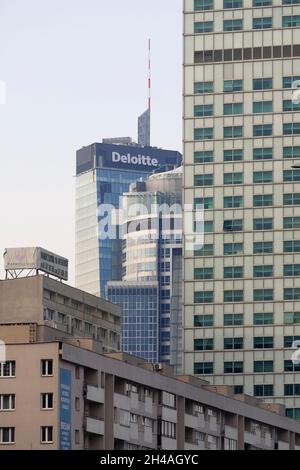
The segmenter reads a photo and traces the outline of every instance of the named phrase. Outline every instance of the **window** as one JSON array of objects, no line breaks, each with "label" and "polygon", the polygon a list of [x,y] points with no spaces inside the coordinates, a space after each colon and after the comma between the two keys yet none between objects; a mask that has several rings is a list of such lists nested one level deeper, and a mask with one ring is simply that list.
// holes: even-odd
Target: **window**
[{"label": "window", "polygon": [[213,162],[213,152],[211,151],[200,151],[194,153],[194,162],[202,164],[203,163],[208,163]]},{"label": "window", "polygon": [[15,394],[2,394],[4,395],[0,395],[0,411],[11,411],[15,410]]},{"label": "window", "polygon": [[241,196],[232,196],[228,197],[224,197],[224,208],[239,208],[243,207],[244,203],[244,198]]},{"label": "window", "polygon": [[209,362],[200,363],[195,363],[194,366],[194,374],[197,375],[212,375],[214,372],[214,367],[213,363]]},{"label": "window", "polygon": [[299,111],[300,109],[300,103],[292,101],[293,100],[284,100],[283,103],[283,112],[288,112]]},{"label": "window", "polygon": [[213,82],[196,82],[194,85],[194,90],[195,94],[200,94],[213,93],[214,91],[214,86]]},{"label": "window", "polygon": [[255,242],[253,245],[253,250],[254,254],[269,254],[273,253],[273,242]]},{"label": "window", "polygon": [[258,278],[273,277],[273,266],[271,265],[264,265],[262,266],[254,266],[253,270],[253,274],[254,278]]},{"label": "window", "polygon": [[224,349],[227,350],[239,350],[243,349],[244,346],[244,342],[243,338],[224,338]]},{"label": "window", "polygon": [[80,410],[80,399],[79,397],[75,397],[75,411],[79,412]]},{"label": "window", "polygon": [[42,393],[41,396],[41,408],[44,410],[53,409],[53,393]]},{"label": "window", "polygon": [[255,361],[254,364],[254,373],[269,373],[273,372],[274,368],[274,366],[273,361]]},{"label": "window", "polygon": [[300,336],[285,336],[284,339],[284,348],[292,348],[294,342],[299,342],[300,340]]},{"label": "window", "polygon": [[0,444],[11,444],[15,443],[15,428],[13,427],[0,427]]},{"label": "window", "polygon": [[196,187],[200,187],[211,186],[213,185],[214,179],[213,174],[207,174],[203,175],[195,175],[195,179],[194,184]]},{"label": "window", "polygon": [[243,302],[244,298],[244,292],[241,290],[232,290],[228,291],[224,291],[224,302],[230,302],[228,303],[237,302]]},{"label": "window", "polygon": [[212,10],[213,8],[214,3],[213,0],[194,0],[194,7],[195,11]]},{"label": "window", "polygon": [[194,116],[197,117],[202,117],[213,116],[213,105],[196,105],[198,106],[194,106]]},{"label": "window", "polygon": [[259,90],[272,89],[273,87],[273,82],[272,78],[261,78],[259,79],[254,79],[253,82],[253,90]]},{"label": "window", "polygon": [[254,396],[259,397],[266,397],[273,396],[274,392],[274,386],[272,385],[255,385],[254,388]]},{"label": "window", "polygon": [[206,210],[209,210],[214,208],[214,202],[213,198],[196,198],[194,201],[194,206],[195,210],[203,208]]},{"label": "window", "polygon": [[212,221],[206,221],[204,222],[195,222],[194,225],[194,232],[197,233],[210,233],[214,231],[214,222]]},{"label": "window", "polygon": [[286,416],[292,419],[299,420],[300,420],[300,408],[287,408],[286,411]]},{"label": "window", "polygon": [[244,366],[243,362],[225,362],[224,365],[224,374],[240,374],[244,372]]},{"label": "window", "polygon": [[244,315],[242,314],[225,314],[224,317],[224,326],[242,326],[244,323]]},{"label": "window", "polygon": [[283,124],[283,135],[299,135],[300,133],[300,123],[286,123],[288,124]]},{"label": "window", "polygon": [[234,220],[230,220],[224,221],[223,230],[226,232],[235,232],[242,231],[243,229],[243,220],[240,220],[236,219]]},{"label": "window", "polygon": [[260,302],[267,301],[272,301],[274,296],[273,289],[255,289],[253,292],[253,300],[256,301]]},{"label": "window", "polygon": [[253,21],[253,29],[268,29],[272,28],[273,22],[272,17],[263,17],[259,18],[254,18]]},{"label": "window", "polygon": [[300,203],[300,193],[291,193],[289,194],[284,194],[283,197],[283,204],[288,206],[291,205],[299,205]]},{"label": "window", "polygon": [[283,150],[283,158],[292,159],[296,158],[300,158],[300,146],[296,146],[292,147],[284,147]]},{"label": "window", "polygon": [[224,185],[234,185],[243,184],[244,180],[244,178],[243,173],[225,173],[224,176]]},{"label": "window", "polygon": [[260,113],[264,113],[273,112],[273,105],[272,101],[262,101],[258,102],[254,102],[253,105],[253,113],[255,114]]},{"label": "window", "polygon": [[272,349],[274,346],[274,342],[273,337],[255,337],[254,340],[254,349]]},{"label": "window", "polygon": [[285,289],[284,290],[284,300],[300,300],[300,288],[287,288]]},{"label": "window", "polygon": [[242,385],[238,385],[234,386],[234,394],[236,395],[245,393],[244,392],[244,386]]},{"label": "window", "polygon": [[205,338],[206,339],[195,339],[194,342],[194,350],[197,351],[202,351],[213,350],[214,348],[214,340],[210,338],[209,339]]},{"label": "window", "polygon": [[299,27],[300,25],[300,15],[294,15],[292,16],[283,16],[282,21],[282,26],[283,28],[292,27]]},{"label": "window", "polygon": [[285,217],[284,220],[283,228],[286,229],[296,229],[300,228],[300,217]]},{"label": "window", "polygon": [[273,156],[273,148],[257,148],[253,150],[253,160],[272,160]]},{"label": "window", "polygon": [[48,359],[46,360],[41,360],[41,375],[44,376],[52,376],[53,374],[53,360]]},{"label": "window", "polygon": [[214,275],[214,269],[212,268],[196,268],[194,271],[194,279],[197,280],[208,280],[213,279]]},{"label": "window", "polygon": [[80,444],[80,432],[79,430],[75,430],[75,444],[78,445]]},{"label": "window", "polygon": [[243,278],[244,276],[244,270],[243,266],[238,266],[240,267],[225,267],[224,270],[224,278],[226,279],[230,279]]},{"label": "window", "polygon": [[214,324],[214,319],[213,315],[197,315],[195,316],[194,317],[194,327],[212,327]]},{"label": "window", "polygon": [[203,247],[197,250],[197,248],[194,252],[194,256],[196,257],[213,256],[214,254],[214,246],[211,244],[204,244]]},{"label": "window", "polygon": [[138,415],[131,413],[130,416],[130,423],[135,424],[139,423],[138,422]]},{"label": "window", "polygon": [[212,128],[196,128],[194,131],[194,140],[198,141],[199,140],[203,141],[204,140],[212,140],[214,137],[214,129]]},{"label": "window", "polygon": [[243,150],[241,149],[237,149],[239,150],[225,150],[224,153],[224,161],[226,162],[239,161],[243,161]]},{"label": "window", "polygon": [[213,32],[213,21],[206,21],[204,22],[195,22],[194,25],[194,33],[197,34],[201,34],[211,32]]},{"label": "window", "polygon": [[272,194],[268,195],[258,195],[253,197],[253,206],[256,207],[264,207],[273,206],[273,196]]},{"label": "window", "polygon": [[213,303],[214,301],[214,292],[212,291],[206,291],[202,292],[195,292],[194,295],[194,303],[197,304],[202,304]]},{"label": "window", "polygon": [[243,80],[228,80],[224,81],[224,92],[236,92],[243,91]]},{"label": "window", "polygon": [[266,218],[264,219],[254,219],[253,224],[253,230],[258,231],[272,230],[273,228],[273,219]]},{"label": "window", "polygon": [[224,137],[225,139],[238,138],[243,137],[243,127],[241,126],[232,126],[228,127],[224,127]]},{"label": "window", "polygon": [[297,365],[292,362],[294,361],[289,360],[285,360],[284,363],[284,371],[287,372],[299,372],[300,370],[300,365]]},{"label": "window", "polygon": [[293,83],[297,81],[300,81],[300,76],[289,76],[287,77],[283,77],[283,88],[286,89],[293,88]]},{"label": "window", "polygon": [[1,363],[0,361],[0,377],[15,377],[16,375],[16,362],[14,361],[8,361],[4,363]]},{"label": "window", "polygon": [[233,103],[228,104],[224,104],[224,115],[230,115],[239,114],[243,114],[243,104],[241,103]]},{"label": "window", "polygon": [[53,427],[51,426],[44,426],[42,427],[41,428],[41,443],[52,443],[53,441]]},{"label": "window", "polygon": [[243,244],[241,243],[227,243],[229,244],[224,244],[224,255],[234,255],[243,254]]},{"label": "window", "polygon": [[243,20],[241,19],[232,19],[228,20],[225,20],[223,23],[223,28],[225,32],[234,31],[238,31],[243,29]]},{"label": "window", "polygon": [[271,183],[273,180],[273,172],[271,171],[261,171],[257,172],[254,172],[253,175],[253,183]]},{"label": "window", "polygon": [[223,5],[224,9],[228,9],[243,8],[243,0],[224,0],[224,1]]},{"label": "window", "polygon": [[266,6],[272,5],[272,1],[274,0],[253,0],[253,7],[257,7]]},{"label": "window", "polygon": [[254,313],[253,319],[254,323],[254,325],[272,325],[274,322],[274,317],[273,313],[263,312],[265,313]]},{"label": "window", "polygon": [[284,323],[287,324],[296,324],[300,323],[300,312],[285,312],[284,315]]},{"label": "window", "polygon": [[300,394],[300,384],[285,384],[284,389],[284,395],[289,396],[299,396]]},{"label": "window", "polygon": [[253,126],[253,136],[255,137],[272,136],[273,131],[273,127],[272,124],[266,124],[264,125],[257,125]]},{"label": "window", "polygon": [[285,241],[284,244],[284,252],[287,253],[300,253],[300,240],[293,240],[291,241]]},{"label": "window", "polygon": [[285,170],[283,173],[283,178],[284,182],[299,182],[300,180],[300,170]]},{"label": "window", "polygon": [[300,276],[300,265],[298,264],[290,265],[284,265],[284,277],[296,277]]}]

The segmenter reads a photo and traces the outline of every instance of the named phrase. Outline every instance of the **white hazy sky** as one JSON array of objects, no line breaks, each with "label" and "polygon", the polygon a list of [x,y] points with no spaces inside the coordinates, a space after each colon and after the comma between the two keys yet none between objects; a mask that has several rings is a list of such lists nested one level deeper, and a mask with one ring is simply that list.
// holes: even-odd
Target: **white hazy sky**
[{"label": "white hazy sky", "polygon": [[75,153],[77,149],[106,137],[127,135],[137,138],[137,116],[146,109],[147,89],[147,38],[152,37],[153,114],[152,145],[181,150],[181,71],[182,59],[181,20],[182,0],[0,0],[0,81],[5,81],[7,86],[7,103],[0,107],[0,276],[3,276],[2,252],[5,247],[18,246],[42,246],[71,258],[71,284],[74,278],[74,193]]}]

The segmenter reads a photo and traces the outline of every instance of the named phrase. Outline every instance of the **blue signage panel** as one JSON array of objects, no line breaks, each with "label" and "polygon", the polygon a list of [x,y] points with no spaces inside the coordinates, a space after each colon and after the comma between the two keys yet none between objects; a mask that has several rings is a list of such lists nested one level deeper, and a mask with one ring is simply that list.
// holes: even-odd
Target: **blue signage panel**
[{"label": "blue signage panel", "polygon": [[71,450],[72,446],[72,428],[71,424],[72,416],[72,388],[71,390],[72,378],[71,371],[66,369],[61,368],[60,371],[60,450]]},{"label": "blue signage panel", "polygon": [[182,156],[179,152],[175,151],[159,149],[152,147],[143,147],[134,145],[130,146],[107,144],[94,144],[77,151],[77,174],[96,168],[106,168],[142,172],[151,173],[156,172],[161,168],[167,166],[175,168],[181,165]]}]

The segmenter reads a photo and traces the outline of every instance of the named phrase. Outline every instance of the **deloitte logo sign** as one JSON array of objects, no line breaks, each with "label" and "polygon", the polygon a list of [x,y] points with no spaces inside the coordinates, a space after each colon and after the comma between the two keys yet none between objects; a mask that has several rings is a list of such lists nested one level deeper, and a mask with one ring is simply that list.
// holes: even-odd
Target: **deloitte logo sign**
[{"label": "deloitte logo sign", "polygon": [[129,165],[140,165],[150,167],[158,167],[158,160],[149,156],[142,155],[140,154],[136,156],[133,156],[129,153],[125,154],[121,154],[117,152],[112,152],[112,162],[115,163],[121,163]]}]

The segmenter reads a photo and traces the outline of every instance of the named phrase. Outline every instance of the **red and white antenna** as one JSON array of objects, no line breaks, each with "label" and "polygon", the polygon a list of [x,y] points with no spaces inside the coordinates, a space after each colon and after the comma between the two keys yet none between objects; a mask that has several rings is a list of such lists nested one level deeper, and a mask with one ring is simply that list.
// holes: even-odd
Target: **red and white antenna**
[{"label": "red and white antenna", "polygon": [[151,73],[151,39],[149,39],[148,46],[148,92],[149,90],[148,106],[149,114],[151,111],[151,78],[152,80]]}]

